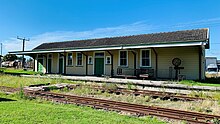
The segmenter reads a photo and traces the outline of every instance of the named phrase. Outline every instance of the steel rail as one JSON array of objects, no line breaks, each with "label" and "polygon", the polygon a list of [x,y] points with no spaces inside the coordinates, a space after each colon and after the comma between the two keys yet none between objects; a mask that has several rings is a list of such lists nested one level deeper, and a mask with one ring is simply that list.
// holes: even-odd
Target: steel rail
[{"label": "steel rail", "polygon": [[[114,93],[119,94],[119,93],[122,94],[133,94],[137,96],[138,95],[147,95],[153,97],[168,98],[172,99],[185,100],[192,101],[203,100],[206,98],[203,98],[187,96],[187,94],[179,93],[175,93],[165,92],[157,91],[145,90],[133,89],[129,90],[125,88],[110,89],[102,87],[103,86],[91,86],[90,88],[103,91],[104,92]],[[83,85],[80,85],[76,86],[69,87],[73,89],[77,87],[81,86]]]},{"label": "steel rail", "polygon": [[172,109],[168,109],[164,108],[156,107],[141,105],[134,104],[107,100],[78,96],[72,95],[68,95],[56,93],[46,92],[25,92],[28,93],[30,95],[34,96],[38,96],[43,97],[47,99],[54,100],[67,103],[72,102],[76,104],[81,104],[90,106],[94,106],[99,107],[103,109],[110,109],[124,111],[134,113],[136,113],[140,115],[152,115],[157,116],[170,118],[180,120],[184,120],[193,123],[208,123],[205,121],[210,121],[215,118],[220,119],[220,116],[205,114],[201,113],[184,111],[180,110]]}]

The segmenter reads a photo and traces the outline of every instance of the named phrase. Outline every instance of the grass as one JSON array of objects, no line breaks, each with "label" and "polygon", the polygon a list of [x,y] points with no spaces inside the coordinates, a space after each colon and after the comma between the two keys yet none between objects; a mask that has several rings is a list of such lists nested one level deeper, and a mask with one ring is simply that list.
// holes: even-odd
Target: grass
[{"label": "grass", "polygon": [[0,98],[12,98],[18,100],[16,101],[12,101],[8,102],[4,101],[0,102],[0,122],[1,124],[12,123],[20,124],[27,123],[33,123],[54,124],[70,124],[68,123],[75,124],[129,124],[161,124],[165,122],[158,121],[156,118],[144,117],[140,118],[131,116],[119,115],[118,113],[114,112],[107,112],[103,110],[95,110],[89,107],[85,107],[73,105],[63,104],[57,104],[40,100],[30,100],[18,99],[15,97],[6,95],[2,93],[0,93]]},{"label": "grass", "polygon": [[[157,99],[153,99],[149,96],[136,96],[128,94],[126,95],[118,95],[105,92],[103,94],[99,89],[98,91],[88,87],[78,87],[72,90],[64,89],[66,90],[53,90],[52,92],[64,93],[68,94],[72,94],[76,95],[92,97],[106,99],[110,99],[110,100],[126,102],[130,103],[147,105],[152,106],[156,106],[168,108],[185,110],[188,111],[202,112],[203,113],[214,114],[219,115],[220,113],[220,92],[204,92],[200,91],[200,92],[195,91],[188,95],[192,96],[196,96],[204,98],[213,98],[217,101],[214,101],[209,99],[201,101],[178,101],[162,100],[158,98]],[[179,107],[181,104],[181,108]]]},{"label": "grass", "polygon": [[183,80],[178,83],[190,86],[213,86],[220,87],[220,80],[218,83],[214,83],[210,82],[211,83],[208,82],[207,84],[207,81],[199,82],[191,80]]},{"label": "grass", "polygon": [[20,86],[28,86],[32,84],[32,85],[35,84],[44,84],[48,83],[52,84],[63,83],[76,83],[74,82],[69,80],[65,80],[60,78],[53,79],[49,78],[32,78],[22,77],[16,76],[6,75],[2,74],[4,75],[0,75],[0,86],[6,86],[11,87],[20,88]]},{"label": "grass", "polygon": [[39,72],[35,72],[32,70],[26,70],[26,71],[22,69],[17,69],[9,68],[5,68],[7,69],[3,70],[5,74],[8,74],[19,75],[23,74],[28,75],[32,75],[41,74]]},{"label": "grass", "polygon": [[[70,93],[80,95],[93,97],[107,99],[115,100],[120,101],[140,104],[157,106],[176,109],[180,109],[179,107],[181,104],[181,110],[184,110],[200,112],[219,115],[220,113],[220,94],[219,92],[215,92],[214,97],[217,101],[206,100],[202,101],[193,101],[189,102],[181,101],[173,102],[168,100],[164,101],[159,99],[151,99],[151,98],[147,96],[143,97],[144,96],[122,95],[110,94],[105,92],[105,93],[87,88],[80,87],[73,90],[63,89],[63,91],[54,90],[56,91],[54,92],[59,92]],[[46,78],[31,78],[15,76],[4,75],[0,75],[0,85],[14,87],[26,86],[32,84],[36,84],[49,83],[53,84],[58,83],[77,83],[75,82],[61,79],[61,78],[54,79]],[[55,118],[60,118],[58,117],[64,118],[64,123],[70,123],[65,121],[69,119],[58,115],[59,111],[53,110],[52,112],[52,106],[54,106],[58,108],[61,107],[70,108],[73,106],[69,105],[60,105],[42,102],[40,99],[40,102],[36,100],[31,101],[27,100],[20,100],[12,102],[15,104],[11,104],[11,102],[0,102],[0,110],[4,111],[0,112],[0,118],[2,118],[1,114],[8,113],[6,112],[11,113],[10,111],[12,111],[6,108],[2,108],[2,105],[7,106],[2,103],[9,103],[8,105],[9,107],[18,106],[19,109],[19,104],[24,104],[22,103],[28,104],[37,105],[38,108],[42,107],[41,104],[51,107],[51,111],[52,115]],[[204,93],[202,92],[195,92],[190,95],[197,95],[200,97],[205,97],[210,96],[212,95]],[[28,108],[29,106],[32,110],[34,106],[24,105],[26,106],[20,105],[23,107],[24,111],[28,111]],[[32,111],[34,115],[28,116],[29,115],[24,115],[25,117],[30,118],[35,115],[36,116],[33,111],[41,111],[39,110],[35,110],[35,109],[28,113],[31,114]],[[115,85],[104,84],[104,87],[105,86],[111,89],[111,88],[115,88]],[[39,123],[56,123],[53,121],[49,122],[44,120],[41,122],[36,122]],[[89,113],[84,116],[88,118],[91,116],[92,117]],[[40,118],[34,117],[33,118],[37,120],[37,119],[44,118],[40,116],[38,117]],[[94,120],[90,120],[85,122],[85,123],[89,123],[93,121]],[[112,121],[115,123],[124,123],[120,121],[118,122],[114,121]],[[43,110],[43,111],[50,111],[50,110],[46,110],[46,106]],[[108,123],[110,122],[105,122],[101,121],[100,123]],[[5,116],[11,116],[15,116],[10,114]],[[11,122],[14,123],[23,123],[21,122]],[[71,113],[75,111],[74,108],[71,112]],[[46,116],[50,115],[49,112],[48,112]],[[116,112],[114,116],[118,116]],[[101,118],[105,119],[108,117],[103,117]],[[4,122],[2,120],[2,123],[7,123],[6,121]],[[198,82],[190,82],[193,83],[200,83]],[[62,123],[58,120],[57,121],[58,123]],[[2,109],[6,109],[8,111],[5,111]],[[16,111],[20,111],[21,110],[16,110],[16,107],[15,109]],[[86,111],[88,107],[85,107]],[[26,112],[21,112],[22,114]],[[80,108],[84,109],[84,107]],[[104,115],[102,116],[106,116],[108,115]],[[55,115],[52,114],[56,113]],[[40,114],[40,112],[37,113]],[[75,120],[72,121],[75,122]],[[26,108],[24,107],[27,106]],[[111,117],[113,116],[108,116]],[[22,117],[17,117],[20,118]],[[1,119],[0,122],[1,124]],[[145,122],[144,120],[143,123]]]}]

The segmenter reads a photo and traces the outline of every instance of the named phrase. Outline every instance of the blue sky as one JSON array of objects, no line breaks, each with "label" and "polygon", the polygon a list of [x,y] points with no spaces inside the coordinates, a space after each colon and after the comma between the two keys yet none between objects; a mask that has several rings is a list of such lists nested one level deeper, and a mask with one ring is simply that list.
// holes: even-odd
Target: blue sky
[{"label": "blue sky", "polygon": [[17,36],[29,38],[31,39],[26,44],[26,50],[30,50],[43,42],[49,42],[92,38],[116,36],[160,32],[172,31],[189,29],[204,28],[210,28],[210,36],[211,48],[206,51],[206,56],[217,56],[220,60],[220,0],[107,0],[33,0],[0,0],[0,42],[3,43],[3,53],[5,54],[9,51],[22,50],[22,42],[16,39]]}]

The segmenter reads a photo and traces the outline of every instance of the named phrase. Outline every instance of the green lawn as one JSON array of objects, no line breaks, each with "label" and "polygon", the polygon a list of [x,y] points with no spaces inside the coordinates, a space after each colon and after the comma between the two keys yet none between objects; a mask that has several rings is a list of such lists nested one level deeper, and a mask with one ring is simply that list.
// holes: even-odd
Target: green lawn
[{"label": "green lawn", "polygon": [[198,82],[190,80],[184,80],[179,82],[180,84],[184,84],[190,86],[213,86],[220,87],[220,80],[218,83],[214,83],[210,82],[211,83],[202,82]]},{"label": "green lawn", "polygon": [[22,69],[16,69],[10,68],[6,68],[4,71],[4,73],[9,74],[19,75],[23,74],[30,75],[39,74],[39,72],[35,72],[32,70],[26,70],[26,71]]},{"label": "green lawn", "polygon": [[[109,112],[101,110],[95,110],[91,108],[87,107],[83,107],[74,105],[60,104],[56,104],[39,100],[19,100],[15,101],[9,101],[11,102],[0,101],[0,123],[3,124],[9,123],[24,124],[31,124],[35,123],[36,124],[40,123],[47,124],[161,124],[165,122],[158,121],[156,118],[154,118],[145,117],[141,118],[123,115],[121,115],[115,112]],[[0,98],[12,98],[2,93],[0,93]]]},{"label": "green lawn", "polygon": [[32,78],[22,77],[16,76],[6,75],[2,74],[4,75],[0,75],[0,86],[1,86],[17,87],[18,88],[22,86],[27,86],[33,84],[44,84],[49,83],[53,84],[60,83],[75,83],[72,81],[66,80],[59,78],[55,79],[47,78]]}]

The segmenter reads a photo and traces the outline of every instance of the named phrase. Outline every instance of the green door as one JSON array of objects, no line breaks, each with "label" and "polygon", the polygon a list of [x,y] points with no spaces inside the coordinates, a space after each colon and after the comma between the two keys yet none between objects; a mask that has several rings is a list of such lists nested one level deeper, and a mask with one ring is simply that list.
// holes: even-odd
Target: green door
[{"label": "green door", "polygon": [[102,76],[104,73],[104,58],[95,58],[95,75],[98,76]]},{"label": "green door", "polygon": [[51,73],[52,63],[52,59],[48,59],[48,73]]},{"label": "green door", "polygon": [[38,59],[38,72],[43,72],[43,59]]},{"label": "green door", "polygon": [[59,73],[62,74],[63,72],[63,58],[59,58]]}]

